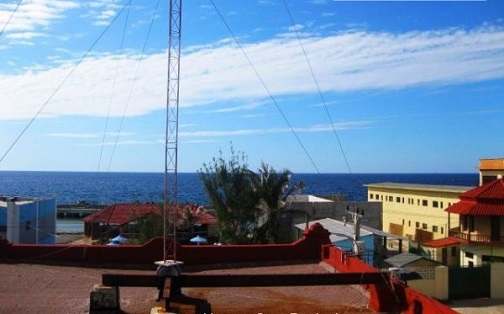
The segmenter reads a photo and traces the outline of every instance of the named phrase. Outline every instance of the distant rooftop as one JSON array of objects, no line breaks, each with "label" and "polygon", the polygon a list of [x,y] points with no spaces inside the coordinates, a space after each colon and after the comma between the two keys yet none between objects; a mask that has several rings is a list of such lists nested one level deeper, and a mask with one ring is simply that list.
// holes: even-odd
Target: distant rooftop
[{"label": "distant rooftop", "polygon": [[479,171],[480,170],[504,170],[504,158],[491,158],[487,159],[480,159]]},{"label": "distant rooftop", "polygon": [[20,197],[1,196],[0,199],[0,207],[7,207],[7,203],[9,202],[13,202],[17,205],[21,205],[33,203],[33,202],[46,200],[49,198],[38,198]]},{"label": "distant rooftop", "polygon": [[363,185],[369,187],[380,188],[389,188],[401,190],[429,191],[448,192],[463,193],[475,187],[469,186],[442,185],[419,184],[403,183],[384,182],[382,183],[373,183]]},{"label": "distant rooftop", "polygon": [[[316,223],[320,224],[327,230],[331,233],[330,238],[332,243],[343,240],[347,240],[348,237],[353,238],[355,231],[354,224],[349,222],[345,223],[334,219],[328,218],[323,219],[315,220],[309,222],[309,227]],[[360,235],[362,237],[371,235],[372,233],[361,228]],[[301,223],[294,226],[299,229],[304,230],[306,223]],[[341,235],[336,235],[335,233],[339,234]]]},{"label": "distant rooftop", "polygon": [[295,195],[289,196],[288,200],[291,202],[332,202],[334,201],[323,198],[318,197],[311,195],[306,194],[304,195]]}]

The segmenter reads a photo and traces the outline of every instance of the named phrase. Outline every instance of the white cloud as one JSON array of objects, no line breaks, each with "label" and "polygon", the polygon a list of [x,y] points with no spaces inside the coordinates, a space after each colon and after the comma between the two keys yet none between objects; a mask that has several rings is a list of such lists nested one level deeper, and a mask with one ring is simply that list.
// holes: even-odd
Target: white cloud
[{"label": "white cloud", "polygon": [[[202,138],[209,137],[218,137],[239,136],[266,135],[292,132],[291,128],[268,128],[266,129],[245,129],[237,130],[213,131],[180,132],[179,135],[182,138],[191,138],[198,137]],[[315,125],[308,127],[292,128],[297,133],[303,133],[324,132],[336,130],[352,129],[359,128],[368,127],[375,122],[369,121],[348,121],[350,122],[336,123],[334,124],[334,128],[330,125]]]},{"label": "white cloud", "polygon": [[29,0],[21,3],[17,11],[13,14],[17,2],[0,6],[0,25],[5,25],[12,15],[12,18],[7,26],[5,30],[7,37],[16,38],[17,32],[26,33],[47,27],[55,20],[63,17],[65,11],[80,7],[79,1],[61,0]]},{"label": "white cloud", "polygon": [[[311,37],[302,39],[322,92],[340,92],[375,89],[379,90],[398,89],[427,85],[446,85],[504,78],[504,28],[488,26],[468,31],[455,29],[397,34],[362,32],[347,32],[325,37]],[[251,109],[250,105],[269,101],[270,96],[256,76],[240,50],[232,43],[221,42],[218,46],[188,47],[181,61],[181,107],[208,106],[208,110],[215,110],[211,105],[226,103],[229,109]],[[55,117],[67,115],[106,116],[108,107],[111,102],[111,116],[122,116],[127,102],[139,56],[119,57],[112,55],[97,55],[82,63],[43,111],[44,117]],[[242,45],[272,95],[276,97],[294,94],[317,93],[317,88],[313,82],[297,39],[276,39],[252,44]],[[49,69],[45,65],[20,74],[0,75],[0,94],[2,98],[0,109],[0,120],[30,119],[54,91],[56,87],[70,71],[71,65],[61,62]],[[130,116],[143,115],[156,110],[161,110],[165,107],[166,57],[163,53],[144,56],[126,114]],[[120,72],[117,76],[114,99],[110,102],[110,94],[118,61]]]}]

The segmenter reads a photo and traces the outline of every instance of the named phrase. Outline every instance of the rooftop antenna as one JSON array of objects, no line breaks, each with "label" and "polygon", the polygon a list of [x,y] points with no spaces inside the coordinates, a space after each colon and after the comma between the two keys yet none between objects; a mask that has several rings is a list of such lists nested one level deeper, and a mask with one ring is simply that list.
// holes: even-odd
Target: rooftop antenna
[{"label": "rooftop antenna", "polygon": [[[176,275],[180,274],[180,270],[179,265],[183,263],[177,260],[177,255],[176,253],[178,201],[177,197],[178,187],[177,159],[178,157],[178,120],[179,98],[180,58],[182,5],[182,0],[170,0],[169,3],[168,70],[166,109],[165,150],[164,184],[163,203],[163,260],[154,263],[158,266],[158,275],[165,277],[168,275]],[[171,235],[172,240],[168,248],[167,245],[168,231],[167,224],[171,220],[172,234]],[[171,219],[169,216],[171,208]]]}]

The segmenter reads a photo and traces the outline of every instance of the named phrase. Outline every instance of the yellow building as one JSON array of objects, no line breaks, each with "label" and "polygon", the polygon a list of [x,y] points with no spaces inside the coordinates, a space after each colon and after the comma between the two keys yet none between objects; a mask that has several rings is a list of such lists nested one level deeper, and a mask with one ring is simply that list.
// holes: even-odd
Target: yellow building
[{"label": "yellow building", "polygon": [[459,225],[457,218],[452,216],[449,226],[448,215],[445,209],[450,206],[459,201],[459,195],[471,189],[471,187],[463,186],[430,185],[422,184],[409,184],[385,182],[365,185],[368,189],[368,202],[382,202],[383,214],[383,230],[390,233],[413,240],[416,242],[421,243],[447,237],[449,233],[449,229]]}]

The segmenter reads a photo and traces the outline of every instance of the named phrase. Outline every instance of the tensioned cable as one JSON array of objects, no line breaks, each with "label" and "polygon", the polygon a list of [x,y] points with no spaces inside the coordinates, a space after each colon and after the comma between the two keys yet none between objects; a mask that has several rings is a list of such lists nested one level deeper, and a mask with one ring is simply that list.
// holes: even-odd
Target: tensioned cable
[{"label": "tensioned cable", "polygon": [[314,161],[304,145],[292,126],[287,117],[281,108],[264,81],[254,65],[241,45],[222,14],[218,9],[215,4],[213,0],[210,0],[211,3],[221,19],[233,38],[236,44],[253,70],[255,74],[268,94],[270,98],[275,105],[284,120],[288,126],[291,132],[295,137],[301,147],[309,159],[311,163],[318,173],[320,174],[320,172]]},{"label": "tensioned cable", "polygon": [[293,27],[297,38],[304,55],[306,61],[320,97],[333,130],[333,132],[336,138],[341,151],[349,173],[352,174],[352,171],[350,166],[344,149],[343,148],[342,144],[335,126],[330,113],[326,104],[326,102],[315,74],[300,36],[292,15],[287,4],[287,0],[283,0],[284,5]]},{"label": "tensioned cable", "polygon": [[6,152],[4,153],[0,159],[0,163],[2,162],[15,145],[41,113],[62,87],[64,84],[77,68],[85,59],[90,52],[101,39],[110,28],[111,26],[118,18],[122,13],[126,7],[125,4],[118,13],[97,38],[74,66],[59,84],[53,92],[30,120],[13,142],[8,148]]},{"label": "tensioned cable", "polygon": [[137,64],[135,73],[128,95],[126,105],[124,109],[123,115],[122,115],[119,127],[118,132],[116,136],[115,142],[113,146],[112,151],[107,169],[109,172],[111,165],[112,161],[118,142],[120,133],[121,133],[126,114],[130,103],[133,89],[138,77],[139,69],[144,57],[146,48],[149,40],[155,18],[157,16],[160,0],[158,0],[155,7],[146,36],[142,49],[140,58]]},{"label": "tensioned cable", "polygon": [[[115,70],[109,102],[107,113],[106,122],[105,120],[104,130],[102,138],[102,144],[100,148],[100,152],[99,157],[97,168],[97,172],[99,172],[104,149],[105,141],[109,123],[110,119],[110,114],[113,102],[117,80],[119,67],[120,57],[118,57],[116,61],[116,65]],[[131,0],[129,0],[127,3],[128,8],[121,38],[120,50],[119,51],[119,56],[122,56],[124,47],[125,35],[131,9]]]},{"label": "tensioned cable", "polygon": [[7,21],[0,32],[0,38],[1,38],[6,28],[9,24],[14,15],[18,10],[23,0],[20,0],[17,4],[15,8],[12,12]]}]

